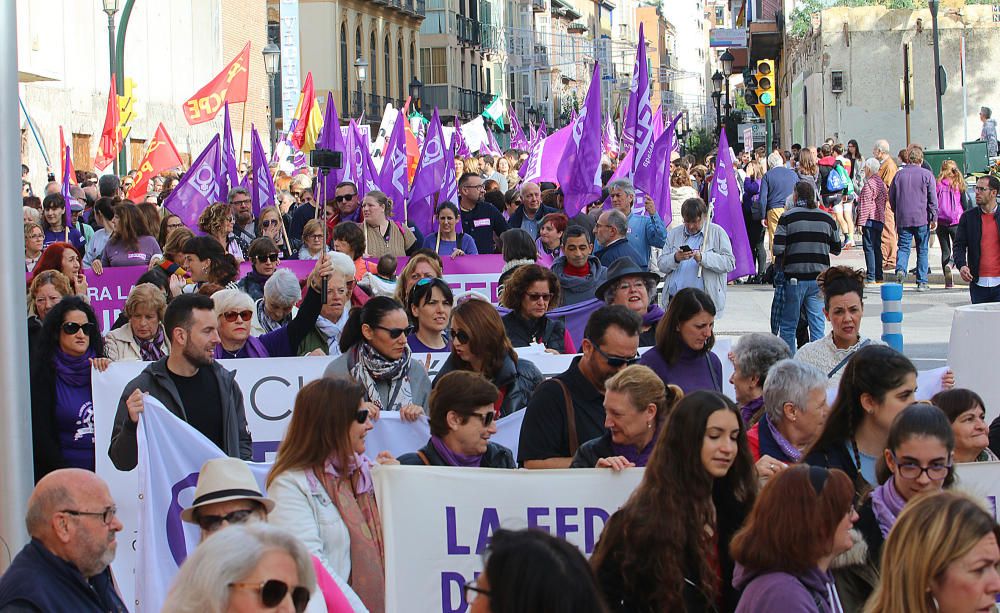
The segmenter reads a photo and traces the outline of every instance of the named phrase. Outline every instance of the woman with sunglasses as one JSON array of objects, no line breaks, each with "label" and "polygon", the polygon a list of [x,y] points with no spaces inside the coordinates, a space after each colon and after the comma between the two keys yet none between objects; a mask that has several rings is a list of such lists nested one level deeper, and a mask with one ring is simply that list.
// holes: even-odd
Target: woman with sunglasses
[{"label": "woman with sunglasses", "polygon": [[500,304],[512,311],[502,317],[507,336],[514,347],[526,347],[536,343],[544,346],[546,352],[556,354],[576,352],[568,335],[564,324],[561,320],[545,316],[551,307],[559,303],[560,286],[558,279],[552,271],[536,264],[530,264],[519,267],[507,280]]},{"label": "woman with sunglasses", "polygon": [[80,231],[75,228],[66,226],[66,210],[67,204],[63,196],[59,193],[46,195],[42,203],[42,226],[45,236],[43,248],[46,248],[53,243],[63,241],[68,243],[80,253],[85,249],[85,241]]},{"label": "woman with sunglasses", "polygon": [[29,363],[35,347],[39,331],[41,330],[43,320],[49,311],[53,307],[65,297],[73,295],[72,288],[68,278],[57,270],[48,270],[37,274],[33,277],[28,293],[28,322]]},{"label": "woman with sunglasses", "polygon": [[454,301],[452,290],[442,278],[428,278],[417,281],[409,293],[408,310],[416,329],[407,336],[407,341],[411,350],[416,353],[447,352],[450,346],[447,333]]},{"label": "woman with sunglasses", "polygon": [[715,341],[714,328],[716,309],[711,297],[704,291],[694,288],[686,288],[679,291],[670,301],[667,311],[656,327],[655,346],[644,354],[639,363],[649,366],[667,383],[679,386],[686,394],[699,390],[722,391],[722,361],[711,351]]},{"label": "woman with sunglasses", "polygon": [[290,259],[298,250],[299,246],[289,237],[293,244],[286,242],[286,233],[283,229],[283,217],[275,206],[269,206],[263,208],[260,213],[257,220],[257,225],[256,236],[270,238],[278,248],[282,259]]},{"label": "woman with sunglasses", "polygon": [[94,415],[91,386],[92,367],[104,371],[111,361],[104,356],[104,347],[94,312],[88,304],[75,295],[64,298],[47,313],[40,330],[31,366],[31,403],[35,477],[36,481],[53,470],[70,467],[81,468],[93,471],[95,467],[94,436]]},{"label": "woman with sunglasses", "polygon": [[335,274],[326,256],[317,261],[307,280],[308,289],[297,313],[288,324],[258,337],[250,335],[251,324],[256,306],[252,298],[238,289],[219,290],[212,295],[215,313],[218,318],[218,330],[220,342],[215,346],[214,353],[216,359],[275,357],[287,357],[296,356],[298,346],[314,327],[322,305],[321,278]]},{"label": "woman with sunglasses", "polygon": [[527,406],[529,398],[543,378],[538,368],[531,362],[518,356],[506,335],[503,323],[495,307],[474,293],[462,298],[453,310],[450,336],[453,350],[435,379],[435,384],[449,372],[456,370],[472,371],[481,374],[500,390],[500,394],[493,405],[497,417],[504,417]]},{"label": "woman with sunglasses", "polygon": [[[326,376],[306,384],[296,396],[291,419],[266,482],[267,494],[277,504],[269,519],[273,525],[294,531],[298,537],[332,575],[347,578],[350,586],[372,613],[382,613],[385,609],[385,565],[381,523],[371,473],[372,462],[366,455],[366,437],[373,427],[372,415],[365,400],[366,391],[363,384],[348,377]],[[398,463],[389,453],[382,451],[376,461],[381,464]]]},{"label": "woman with sunglasses", "polygon": [[351,311],[340,337],[341,355],[326,368],[324,376],[352,377],[363,385],[366,403],[376,419],[381,410],[398,411],[404,421],[414,421],[424,414],[431,386],[424,364],[412,358],[406,337],[412,330],[403,306],[392,298],[381,296],[369,299],[364,306]]},{"label": "woman with sunglasses", "polygon": [[499,468],[516,469],[512,451],[489,440],[497,431],[494,406],[499,394],[497,388],[480,374],[467,371],[452,371],[438,380],[429,398],[430,409],[429,420],[431,436],[427,444],[416,452],[402,455],[398,459],[402,465],[419,465]]},{"label": "woman with sunglasses", "polygon": [[953,458],[955,440],[948,419],[942,411],[931,404],[915,403],[905,409],[893,420],[879,466],[879,485],[865,499],[858,511],[859,518],[855,527],[861,537],[851,550],[835,560],[833,571],[844,610],[851,611],[861,610],[879,582],[881,571],[881,554],[884,543],[897,518],[907,504],[919,496],[949,488],[954,483]]},{"label": "woman with sunglasses", "polygon": [[236,284],[240,289],[256,301],[262,299],[264,294],[264,285],[277,269],[281,256],[278,247],[270,237],[258,237],[251,242],[248,251],[248,257],[251,264],[251,270]]},{"label": "woman with sunglasses", "polygon": [[460,219],[459,208],[453,202],[443,202],[438,205],[435,213],[439,231],[428,235],[424,239],[422,246],[427,249],[431,249],[441,256],[449,256],[453,259],[462,255],[478,255],[478,249],[471,235],[465,233],[457,234],[456,225]]}]

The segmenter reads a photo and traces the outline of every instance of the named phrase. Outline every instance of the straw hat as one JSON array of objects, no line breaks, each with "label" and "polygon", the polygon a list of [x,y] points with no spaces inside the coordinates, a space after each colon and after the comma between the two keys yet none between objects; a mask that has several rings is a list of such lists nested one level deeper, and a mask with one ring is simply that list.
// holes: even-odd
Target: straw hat
[{"label": "straw hat", "polygon": [[197,508],[216,503],[237,500],[253,500],[263,505],[268,514],[273,510],[275,503],[263,495],[250,469],[245,462],[237,458],[226,457],[207,460],[201,468],[192,505],[182,511],[181,518],[184,522],[195,523],[194,512]]}]

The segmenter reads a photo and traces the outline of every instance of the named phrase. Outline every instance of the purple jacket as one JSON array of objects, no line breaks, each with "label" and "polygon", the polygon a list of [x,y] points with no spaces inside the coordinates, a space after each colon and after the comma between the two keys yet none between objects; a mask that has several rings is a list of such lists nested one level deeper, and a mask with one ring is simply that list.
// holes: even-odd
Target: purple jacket
[{"label": "purple jacket", "polygon": [[893,180],[889,190],[889,203],[895,215],[895,221],[897,228],[915,227],[924,226],[937,221],[937,211],[938,207],[936,189],[936,180],[931,172],[917,165],[907,164],[899,169]]},{"label": "purple jacket", "polygon": [[734,572],[733,586],[743,591],[735,613],[770,613],[776,611],[783,611],[789,613],[843,613],[831,574],[815,568],[799,576],[781,572],[771,572],[759,573],[737,564]]}]

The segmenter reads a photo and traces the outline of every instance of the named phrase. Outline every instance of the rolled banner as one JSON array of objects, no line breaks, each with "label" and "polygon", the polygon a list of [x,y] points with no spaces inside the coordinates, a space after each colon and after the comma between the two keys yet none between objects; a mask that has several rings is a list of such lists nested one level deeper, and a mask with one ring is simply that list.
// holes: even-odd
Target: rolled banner
[{"label": "rolled banner", "polygon": [[903,353],[903,338],[902,329],[903,315],[902,308],[903,286],[897,283],[886,283],[881,286],[882,309],[881,318],[883,329],[881,340],[897,351]]}]

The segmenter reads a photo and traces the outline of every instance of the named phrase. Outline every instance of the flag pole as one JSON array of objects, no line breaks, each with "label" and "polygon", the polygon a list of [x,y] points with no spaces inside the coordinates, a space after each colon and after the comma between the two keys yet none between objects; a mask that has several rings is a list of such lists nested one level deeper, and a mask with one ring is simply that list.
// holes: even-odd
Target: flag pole
[{"label": "flag pole", "polygon": [[704,250],[707,245],[710,226],[714,217],[714,205],[710,203],[705,227],[703,228],[702,255],[702,260],[699,264],[697,275],[698,278],[702,278],[703,272],[703,260]]},{"label": "flag pole", "polygon": [[[245,131],[246,111],[247,102],[244,100],[242,112],[241,127],[241,133],[239,155],[239,163],[243,163],[243,155],[244,135]],[[237,167],[237,173],[238,171],[238,165]]]}]

